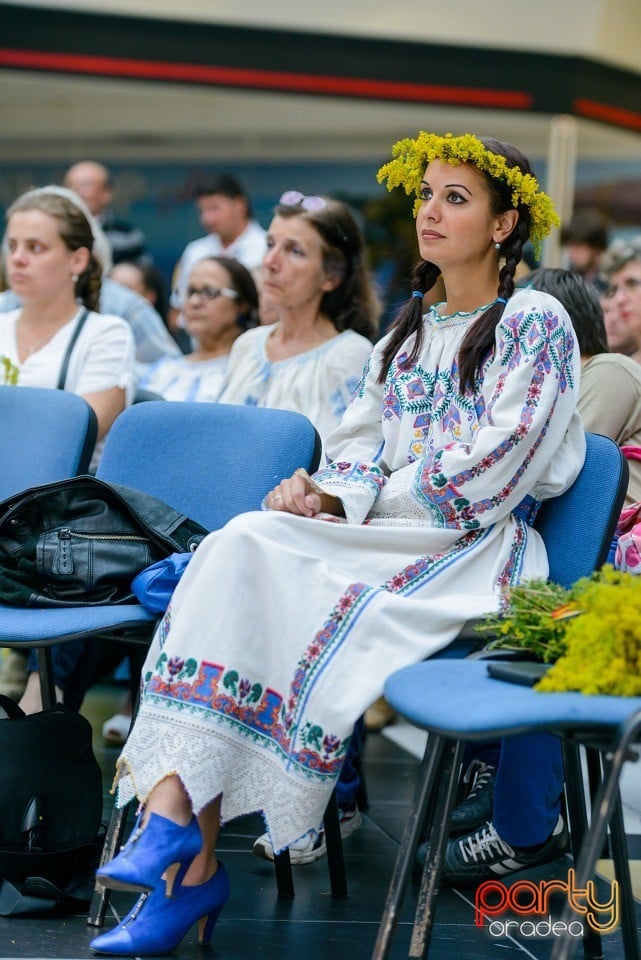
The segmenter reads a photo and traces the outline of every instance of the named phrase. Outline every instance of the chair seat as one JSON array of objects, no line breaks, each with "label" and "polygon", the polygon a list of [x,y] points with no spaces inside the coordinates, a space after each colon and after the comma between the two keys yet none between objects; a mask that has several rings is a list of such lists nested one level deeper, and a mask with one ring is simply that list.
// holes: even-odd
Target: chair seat
[{"label": "chair seat", "polygon": [[641,699],[602,695],[595,697],[573,692],[546,693],[488,676],[488,661],[437,660],[424,662],[401,669],[389,677],[384,688],[385,697],[394,710],[416,726],[453,739],[482,740],[538,730],[557,731],[577,730],[590,731],[609,730],[620,725],[634,712],[641,709]]},{"label": "chair seat", "polygon": [[94,606],[26,609],[7,605],[0,605],[0,646],[19,648],[45,644],[48,639],[54,643],[116,631],[135,630],[147,625],[151,628],[158,618],[138,604],[124,604],[113,606]]}]

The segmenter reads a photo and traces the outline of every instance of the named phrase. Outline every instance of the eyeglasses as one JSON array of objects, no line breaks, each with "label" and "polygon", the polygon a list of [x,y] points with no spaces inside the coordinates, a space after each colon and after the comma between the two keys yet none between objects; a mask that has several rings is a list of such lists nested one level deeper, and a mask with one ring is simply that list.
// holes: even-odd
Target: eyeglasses
[{"label": "eyeglasses", "polygon": [[181,302],[185,303],[194,296],[197,296],[208,301],[213,301],[222,296],[232,299],[238,299],[238,294],[235,290],[225,287],[214,287],[206,285],[200,288],[192,286],[188,286],[185,288],[180,288],[177,292],[178,298]]},{"label": "eyeglasses", "polygon": [[279,200],[279,204],[288,207],[292,207],[299,206],[303,209],[311,212],[321,210],[327,206],[327,200],[321,196],[307,195],[295,190],[290,190],[283,193]]},{"label": "eyeglasses", "polygon": [[636,278],[628,277],[619,284],[609,285],[604,292],[604,296],[609,299],[614,297],[621,288],[629,292],[633,293],[640,289],[641,289],[641,278]]}]

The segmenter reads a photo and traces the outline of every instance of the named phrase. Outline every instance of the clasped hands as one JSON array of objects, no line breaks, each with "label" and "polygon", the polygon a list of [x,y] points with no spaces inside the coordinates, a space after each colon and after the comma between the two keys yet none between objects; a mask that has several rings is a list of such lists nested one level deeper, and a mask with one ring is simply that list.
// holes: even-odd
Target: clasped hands
[{"label": "clasped hands", "polygon": [[340,499],[325,492],[307,473],[304,469],[300,468],[290,477],[283,480],[267,495],[266,504],[272,510],[280,511],[308,517],[314,517],[323,513],[340,517],[344,516],[343,504]]}]

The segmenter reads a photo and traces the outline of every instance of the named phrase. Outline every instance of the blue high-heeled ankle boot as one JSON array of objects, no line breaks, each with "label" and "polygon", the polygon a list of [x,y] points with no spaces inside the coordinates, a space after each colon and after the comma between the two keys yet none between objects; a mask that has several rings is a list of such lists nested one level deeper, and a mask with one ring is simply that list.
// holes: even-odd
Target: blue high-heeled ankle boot
[{"label": "blue high-heeled ankle boot", "polygon": [[151,813],[144,828],[139,827],[140,817],[128,841],[119,854],[109,862],[99,867],[96,877],[97,881],[107,888],[119,890],[150,891],[157,886],[164,871],[172,864],[179,864],[176,875],[168,880],[168,896],[173,883],[180,884],[191,861],[201,851],[202,837],[197,820],[193,816],[188,826],[181,826],[157,814]]},{"label": "blue high-heeled ankle boot", "polygon": [[230,889],[229,880],[223,863],[219,861],[216,873],[205,883],[195,886],[176,886],[172,897],[167,897],[164,880],[150,894],[143,894],[130,912],[118,926],[100,935],[91,942],[90,946],[93,951],[119,956],[141,956],[162,954],[172,951],[182,940],[194,923],[198,921],[199,943],[204,946],[210,943],[217,918],[229,897]]}]

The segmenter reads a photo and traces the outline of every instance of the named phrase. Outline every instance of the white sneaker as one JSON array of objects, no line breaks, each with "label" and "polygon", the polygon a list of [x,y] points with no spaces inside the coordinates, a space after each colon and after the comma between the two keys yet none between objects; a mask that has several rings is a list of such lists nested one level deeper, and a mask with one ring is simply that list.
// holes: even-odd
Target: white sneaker
[{"label": "white sneaker", "polygon": [[109,745],[120,746],[125,745],[131,724],[132,719],[131,715],[125,715],[118,713],[106,721],[103,726],[102,731],[103,738]]},{"label": "white sneaker", "polygon": [[[325,832],[322,824],[318,830],[312,830],[289,846],[290,863],[294,866],[311,863],[323,858],[326,854]],[[341,836],[344,841],[362,825],[362,818],[359,810],[355,808],[351,810],[339,809],[339,819]],[[254,842],[253,853],[260,858],[270,861],[274,861],[274,853],[272,844],[266,832]]]}]

